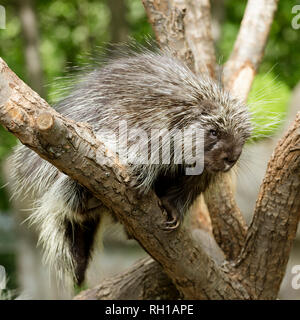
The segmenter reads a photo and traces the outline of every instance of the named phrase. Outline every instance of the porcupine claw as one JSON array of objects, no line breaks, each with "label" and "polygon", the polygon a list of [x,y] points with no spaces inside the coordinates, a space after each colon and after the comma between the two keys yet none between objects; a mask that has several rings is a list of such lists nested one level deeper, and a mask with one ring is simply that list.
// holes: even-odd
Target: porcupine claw
[{"label": "porcupine claw", "polygon": [[174,220],[168,221],[167,221],[163,224],[162,229],[162,230],[167,231],[172,231],[178,228],[180,224],[180,220],[176,218],[172,219]]},{"label": "porcupine claw", "polygon": [[167,212],[168,216],[172,219],[166,221],[162,224],[161,229],[165,231],[172,231],[176,230],[179,226],[181,221],[180,222],[179,214],[176,208],[172,206],[172,205],[167,197],[162,197],[164,198],[161,198],[162,203]]}]

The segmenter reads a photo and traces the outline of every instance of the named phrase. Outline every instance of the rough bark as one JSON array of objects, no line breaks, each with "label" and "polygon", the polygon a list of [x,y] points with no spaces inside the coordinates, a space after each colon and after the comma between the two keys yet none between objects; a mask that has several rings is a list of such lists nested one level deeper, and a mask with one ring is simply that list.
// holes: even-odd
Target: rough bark
[{"label": "rough bark", "polygon": [[76,300],[107,300],[111,299],[130,300],[176,300],[180,298],[180,294],[168,276],[164,273],[162,268],[157,262],[150,258],[144,258],[137,263],[127,271],[112,278],[106,279],[99,285],[92,289],[89,289],[82,292],[75,297]]},{"label": "rough bark", "polygon": [[234,199],[234,195],[232,189],[231,174],[225,174],[220,182],[213,186],[213,190],[209,190],[205,192],[204,196],[210,215],[213,227],[213,234],[217,242],[222,249],[225,255],[228,260],[234,260],[239,254],[244,245],[246,235],[247,231],[247,227],[243,217]]},{"label": "rough bark", "polygon": [[294,122],[283,138],[279,141],[271,158],[268,164],[266,175],[261,186],[252,221],[247,234],[245,245],[236,265],[237,271],[241,275],[254,296],[260,299],[275,299],[284,275],[293,242],[295,238],[300,215],[300,111]]},{"label": "rough bark", "polygon": [[174,55],[181,60],[185,61],[188,66],[195,72],[194,63],[194,57],[187,40],[185,36],[185,29],[184,20],[186,9],[175,1],[169,0],[142,0],[148,16],[149,21],[151,24],[155,33],[156,38],[161,48],[170,50]]},{"label": "rough bark", "polygon": [[188,64],[190,68],[198,74],[202,73],[206,73],[214,78],[215,74],[216,60],[211,28],[210,4],[208,0],[177,0],[173,1],[165,0],[143,0],[143,3],[155,33],[158,42],[162,48],[167,48],[171,49],[174,55]]},{"label": "rough bark", "polygon": [[175,2],[184,9],[186,13],[184,18],[185,34],[186,39],[194,57],[194,61],[195,73],[200,74],[207,73],[214,79],[216,75],[215,73],[216,61],[214,45],[212,35],[212,29],[210,8],[210,4],[209,0],[202,0],[198,1],[190,0],[176,0]]}]

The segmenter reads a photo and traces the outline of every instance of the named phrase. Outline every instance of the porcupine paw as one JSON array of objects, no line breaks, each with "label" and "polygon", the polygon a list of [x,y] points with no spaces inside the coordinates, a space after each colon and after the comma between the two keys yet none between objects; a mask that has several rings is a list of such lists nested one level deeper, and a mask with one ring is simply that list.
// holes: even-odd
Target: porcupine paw
[{"label": "porcupine paw", "polygon": [[180,215],[178,211],[175,206],[172,205],[171,202],[168,197],[162,197],[160,199],[164,208],[166,209],[167,213],[167,221],[163,222],[161,228],[165,231],[172,231],[176,230],[179,226],[181,222]]}]

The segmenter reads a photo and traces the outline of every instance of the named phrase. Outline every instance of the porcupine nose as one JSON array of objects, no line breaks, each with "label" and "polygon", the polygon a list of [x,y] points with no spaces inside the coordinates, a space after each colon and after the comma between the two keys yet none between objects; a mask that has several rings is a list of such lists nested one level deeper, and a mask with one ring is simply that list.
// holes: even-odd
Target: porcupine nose
[{"label": "porcupine nose", "polygon": [[224,170],[225,172],[229,170],[236,162],[238,160],[239,156],[229,155],[231,154],[226,154],[223,158],[222,160],[224,161]]}]

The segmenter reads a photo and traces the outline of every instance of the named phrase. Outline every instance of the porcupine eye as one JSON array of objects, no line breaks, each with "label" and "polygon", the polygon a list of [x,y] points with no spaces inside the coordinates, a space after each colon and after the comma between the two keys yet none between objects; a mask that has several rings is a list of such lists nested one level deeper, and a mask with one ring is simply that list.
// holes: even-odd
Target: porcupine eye
[{"label": "porcupine eye", "polygon": [[218,134],[216,130],[212,129],[210,131],[210,135],[213,137],[217,137]]}]

